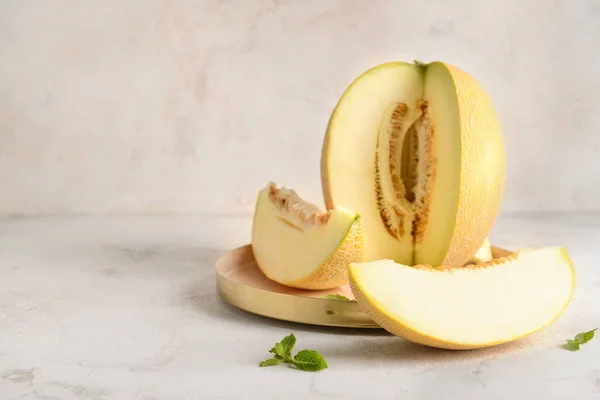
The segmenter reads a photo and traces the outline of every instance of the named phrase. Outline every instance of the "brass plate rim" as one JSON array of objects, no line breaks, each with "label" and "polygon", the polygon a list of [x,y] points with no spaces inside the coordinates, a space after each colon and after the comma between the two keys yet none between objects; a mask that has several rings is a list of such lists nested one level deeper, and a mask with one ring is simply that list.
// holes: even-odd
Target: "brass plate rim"
[{"label": "brass plate rim", "polygon": [[[221,256],[216,262],[215,269],[217,287],[219,296],[227,303],[235,307],[250,313],[273,319],[289,322],[338,328],[383,329],[366,315],[355,300],[348,301],[318,298],[327,293],[343,293],[345,288],[328,290],[314,291],[287,288],[269,280],[259,270],[252,253],[251,245],[247,244],[230,250]],[[238,282],[228,277],[227,273],[234,269],[246,269],[252,268],[254,273],[262,278],[262,282],[290,293],[283,293]],[[240,263],[234,263],[243,257],[247,258]],[[348,287],[344,295],[351,295]],[[294,294],[296,291],[305,295]]]}]

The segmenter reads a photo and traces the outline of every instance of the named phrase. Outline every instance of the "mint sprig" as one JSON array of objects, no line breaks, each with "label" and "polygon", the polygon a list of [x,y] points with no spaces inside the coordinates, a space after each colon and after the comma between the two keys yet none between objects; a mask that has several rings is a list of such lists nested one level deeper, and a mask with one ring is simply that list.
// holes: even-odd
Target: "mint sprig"
[{"label": "mint sprig", "polygon": [[337,294],[326,294],[322,297],[325,299],[330,299],[347,301],[351,301],[351,299],[343,295]]},{"label": "mint sprig", "polygon": [[316,372],[328,368],[328,365],[324,357],[318,352],[314,350],[303,350],[299,352],[292,358],[292,351],[296,341],[296,336],[292,333],[277,343],[268,351],[275,356],[259,363],[259,367],[265,367],[278,365],[284,363],[295,367],[299,370]]},{"label": "mint sprig", "polygon": [[577,351],[580,349],[580,345],[584,344],[588,342],[594,338],[595,332],[598,328],[577,334],[573,340],[567,340],[567,349],[571,351]]}]

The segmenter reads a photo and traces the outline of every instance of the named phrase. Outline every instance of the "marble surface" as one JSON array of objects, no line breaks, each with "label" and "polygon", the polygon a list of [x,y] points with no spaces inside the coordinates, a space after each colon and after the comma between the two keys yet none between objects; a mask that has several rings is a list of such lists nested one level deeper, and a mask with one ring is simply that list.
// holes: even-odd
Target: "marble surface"
[{"label": "marble surface", "polygon": [[600,193],[600,138],[598,134],[600,99],[600,2],[596,0],[455,0],[377,0],[361,1],[339,0],[106,0],[89,3],[76,0],[33,1],[3,0],[0,9],[0,215],[33,215],[77,213],[243,213],[251,211],[258,189],[271,180],[293,187],[310,201],[320,202],[319,157],[324,130],[333,107],[350,81],[369,67],[390,60],[444,60],[462,67],[478,79],[490,95],[504,130],[507,150],[507,189],[503,206],[505,211],[598,209]]},{"label": "marble surface", "polygon": [[[282,322],[251,315],[224,304],[216,295],[213,268],[215,260],[228,249],[248,243],[251,217],[156,217],[16,218],[0,220],[0,395],[1,399],[90,400],[286,399],[371,399],[376,400],[460,398],[466,400],[493,399],[598,399],[600,395],[600,338],[585,345],[580,352],[569,352],[562,347],[566,339],[579,332],[600,326],[600,273],[598,267],[600,232],[600,214],[503,214],[491,235],[492,243],[507,248],[562,245],[568,249],[577,269],[578,285],[572,304],[558,321],[545,330],[526,339],[485,350],[462,352],[441,351],[414,345],[379,330],[369,331],[315,327]],[[282,367],[260,368],[256,365],[268,356],[268,348],[292,331],[298,338],[297,348],[316,348],[329,360],[329,369],[316,373],[308,373]]]}]

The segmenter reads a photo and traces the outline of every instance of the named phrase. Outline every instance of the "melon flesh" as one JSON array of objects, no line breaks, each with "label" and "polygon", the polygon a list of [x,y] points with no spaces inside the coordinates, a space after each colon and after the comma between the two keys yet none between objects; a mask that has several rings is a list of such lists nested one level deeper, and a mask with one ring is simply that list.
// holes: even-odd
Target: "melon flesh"
[{"label": "melon flesh", "polygon": [[481,245],[468,263],[471,264],[476,264],[493,260],[493,255],[490,242],[488,237],[486,237]]},{"label": "melon flesh", "polygon": [[565,248],[543,248],[535,250],[525,250],[475,266],[468,266],[461,268],[434,268],[422,265],[413,267],[397,264],[390,260],[352,264],[350,268],[351,288],[357,301],[370,317],[389,332],[413,342],[435,347],[450,349],[473,349],[504,343],[526,336],[552,323],[565,309],[571,300],[575,286],[575,271]]},{"label": "melon flesh", "polygon": [[364,73],[351,84],[338,103],[329,122],[322,150],[321,173],[325,202],[328,208],[345,207],[360,213],[365,232],[365,261],[389,259],[408,265],[424,263],[432,265],[462,266],[470,260],[491,229],[499,210],[504,184],[505,165],[502,134],[491,103],[481,86],[468,74],[452,65],[436,62],[427,65],[392,62],[375,67]]},{"label": "melon flesh", "polygon": [[259,268],[270,279],[284,285],[297,288],[317,290],[337,287],[348,283],[348,268],[350,263],[362,261],[364,250],[363,232],[359,215],[351,210],[340,208],[324,212],[314,205],[303,200],[292,190],[278,187],[273,183],[269,183],[259,194],[256,205],[252,230],[252,249]]}]

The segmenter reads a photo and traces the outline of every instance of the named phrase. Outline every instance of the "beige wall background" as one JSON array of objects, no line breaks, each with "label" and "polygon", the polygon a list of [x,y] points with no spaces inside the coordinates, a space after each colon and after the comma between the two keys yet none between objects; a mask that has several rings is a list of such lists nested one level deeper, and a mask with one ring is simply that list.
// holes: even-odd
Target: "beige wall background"
[{"label": "beige wall background", "polygon": [[399,1],[285,0],[160,1],[156,0],[52,1],[0,0],[0,215],[79,213],[251,213],[257,192],[270,180],[295,188],[305,198],[321,205],[319,162],[321,142],[329,115],[348,83],[367,68],[388,60],[445,60],[465,68],[483,84],[493,101],[504,129],[508,160],[507,183],[503,211],[599,209],[600,189],[600,0]]}]

